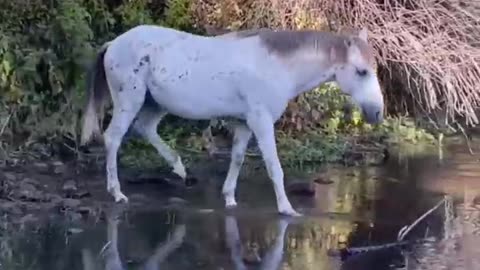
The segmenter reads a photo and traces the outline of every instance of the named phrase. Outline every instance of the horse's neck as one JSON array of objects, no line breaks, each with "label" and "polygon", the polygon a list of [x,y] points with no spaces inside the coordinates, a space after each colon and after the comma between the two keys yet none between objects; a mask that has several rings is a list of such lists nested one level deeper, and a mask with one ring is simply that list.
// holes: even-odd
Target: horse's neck
[{"label": "horse's neck", "polygon": [[293,77],[295,80],[295,89],[293,90],[292,97],[293,98],[304,93],[309,91],[317,87],[326,82],[331,81],[334,75],[334,67],[326,64],[317,64],[319,65],[308,63],[299,63],[292,66],[291,70]]}]

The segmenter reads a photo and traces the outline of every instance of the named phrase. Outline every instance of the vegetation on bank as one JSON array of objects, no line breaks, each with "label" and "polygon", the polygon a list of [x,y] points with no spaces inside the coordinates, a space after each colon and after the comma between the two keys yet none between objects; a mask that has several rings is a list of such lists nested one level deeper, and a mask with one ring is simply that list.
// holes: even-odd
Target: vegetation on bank
[{"label": "vegetation on bank", "polygon": [[[60,145],[73,154],[78,154],[79,122],[85,96],[85,71],[100,45],[136,25],[146,23],[163,25],[200,34],[211,34],[210,28],[235,29],[249,27],[312,27],[320,29],[328,28],[328,22],[297,7],[290,21],[282,21],[277,18],[288,16],[270,6],[259,6],[260,0],[239,8],[235,1],[172,0],[164,2],[143,0],[129,1],[94,0],[21,0],[15,2],[3,0],[0,4],[0,86],[0,154],[8,157],[8,153],[35,142],[40,142],[46,145]],[[357,109],[344,104],[350,104],[348,98],[340,94],[337,88],[328,85],[301,96],[290,104],[284,117],[277,123],[279,152],[286,165],[293,164],[298,165],[308,161],[315,162],[344,162],[348,153],[366,152],[370,149],[380,150],[389,143],[431,141],[433,137],[404,118],[390,118],[381,126],[373,127],[363,122]],[[174,147],[184,152],[183,156],[202,151],[201,131],[207,124],[168,117],[160,126],[161,137]],[[130,140],[123,152],[122,161],[129,163],[143,155],[156,164],[163,163],[151,146],[142,141]]]}]

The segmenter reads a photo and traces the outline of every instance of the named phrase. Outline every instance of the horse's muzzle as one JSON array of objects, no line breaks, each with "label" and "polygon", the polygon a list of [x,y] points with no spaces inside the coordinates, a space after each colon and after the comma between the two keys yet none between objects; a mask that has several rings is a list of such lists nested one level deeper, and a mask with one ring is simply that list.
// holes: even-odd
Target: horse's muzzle
[{"label": "horse's muzzle", "polygon": [[369,103],[365,103],[367,104],[362,104],[361,108],[362,110],[363,116],[367,123],[372,124],[378,124],[383,122],[383,104]]}]

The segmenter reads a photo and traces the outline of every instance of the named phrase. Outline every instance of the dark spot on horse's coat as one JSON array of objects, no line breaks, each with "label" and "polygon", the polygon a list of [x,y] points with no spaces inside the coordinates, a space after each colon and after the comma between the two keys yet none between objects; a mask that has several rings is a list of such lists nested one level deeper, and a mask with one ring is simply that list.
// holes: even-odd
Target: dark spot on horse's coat
[{"label": "dark spot on horse's coat", "polygon": [[133,71],[134,73],[138,73],[139,71],[138,67],[137,69],[136,67]]},{"label": "dark spot on horse's coat", "polygon": [[149,63],[150,61],[150,56],[148,55],[146,55],[142,57],[140,61],[142,62]]},{"label": "dark spot on horse's coat", "polygon": [[120,65],[119,64],[115,64],[115,68],[119,68]]},{"label": "dark spot on horse's coat", "polygon": [[118,91],[121,92],[123,91],[123,88],[124,87],[120,86]]},{"label": "dark spot on horse's coat", "polygon": [[188,71],[185,71],[185,72],[179,75],[178,78],[180,79],[188,75]]},{"label": "dark spot on horse's coat", "polygon": [[133,89],[136,90],[137,88],[137,86],[134,86]]},{"label": "dark spot on horse's coat", "polygon": [[166,73],[167,71],[165,67],[161,68],[161,73]]},{"label": "dark spot on horse's coat", "polygon": [[237,91],[237,95],[238,97],[241,101],[245,101],[246,99],[246,98],[243,93],[242,93],[239,91]]}]

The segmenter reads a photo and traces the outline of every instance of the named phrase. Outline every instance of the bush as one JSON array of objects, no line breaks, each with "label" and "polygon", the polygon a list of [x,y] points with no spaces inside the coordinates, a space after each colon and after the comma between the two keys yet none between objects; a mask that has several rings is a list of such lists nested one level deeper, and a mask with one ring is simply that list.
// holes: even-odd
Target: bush
[{"label": "bush", "polygon": [[[33,140],[59,138],[75,142],[79,129],[80,114],[83,107],[86,92],[85,81],[85,72],[99,46],[130,28],[139,24],[162,24],[187,30],[191,25],[188,13],[182,16],[181,12],[186,12],[189,7],[186,0],[157,1],[153,3],[147,0],[129,1],[87,0],[25,0],[21,1],[0,1],[1,33],[0,40],[0,138],[3,146],[19,143],[20,144]],[[169,9],[164,15],[166,5]],[[75,143],[71,146],[76,147]]]},{"label": "bush", "polygon": [[76,111],[84,91],[84,67],[94,51],[90,41],[94,35],[89,25],[90,15],[80,1],[68,0],[55,2],[49,1],[36,0],[23,4],[10,1],[2,1],[0,8],[2,20],[1,24],[0,51],[0,101],[2,108],[2,113],[8,115],[8,123],[4,121],[2,139],[17,137],[23,135],[22,139],[27,139],[33,134],[41,137],[64,134],[68,136],[75,134],[76,120]]}]

